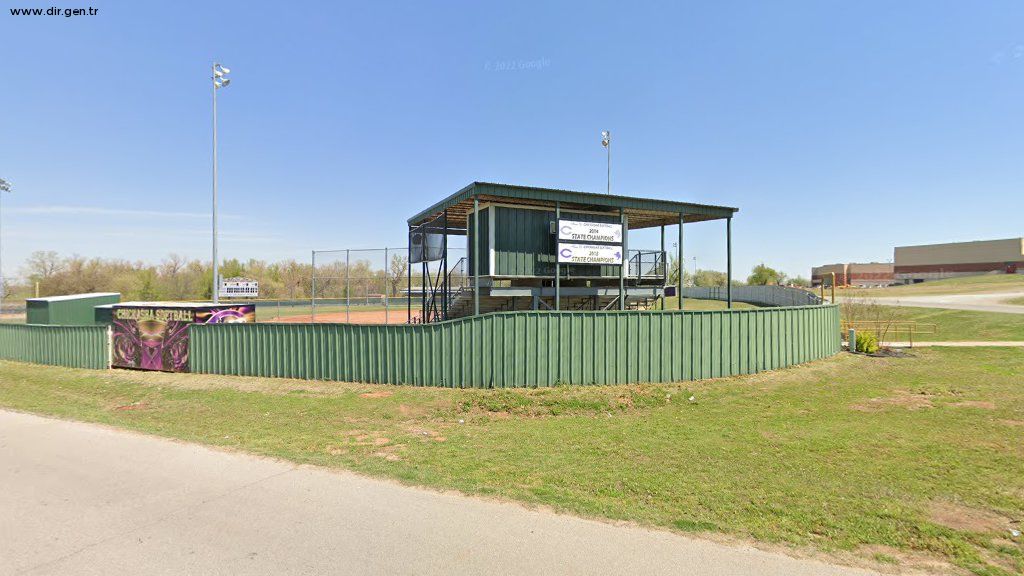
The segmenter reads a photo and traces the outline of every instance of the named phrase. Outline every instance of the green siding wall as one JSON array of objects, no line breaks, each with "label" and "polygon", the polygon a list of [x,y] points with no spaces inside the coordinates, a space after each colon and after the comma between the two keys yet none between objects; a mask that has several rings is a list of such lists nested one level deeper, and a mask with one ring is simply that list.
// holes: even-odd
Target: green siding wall
[{"label": "green siding wall", "polygon": [[49,303],[44,301],[38,301],[26,300],[26,323],[31,324],[44,325],[49,324]]},{"label": "green siding wall", "polygon": [[[554,209],[549,211],[500,206],[496,207],[495,224],[495,276],[532,276],[553,277],[555,272],[556,252],[556,236],[551,233],[550,224],[556,218]],[[562,267],[563,277],[619,277],[618,266],[600,266],[566,265]],[[619,222],[619,215],[592,214],[563,211],[562,218],[586,222]]]},{"label": "green siding wall", "polygon": [[840,350],[838,307],[832,305],[731,311],[519,312],[496,313],[426,325],[241,324],[191,325],[190,360],[193,372],[453,387],[508,387],[676,381],[755,373],[831,356]]},{"label": "green siding wall", "polygon": [[0,324],[0,359],[81,368],[104,369],[108,367],[108,343],[107,328],[103,326],[53,326]]},{"label": "green siding wall", "polygon": [[[481,233],[479,240],[480,257],[479,262],[481,271],[480,276],[486,276],[490,274],[489,265],[489,212],[492,208],[488,207],[480,210],[479,217]],[[475,232],[475,219],[470,212],[467,234],[468,243],[467,252],[467,272],[470,276],[474,274],[474,245],[473,240]]]}]

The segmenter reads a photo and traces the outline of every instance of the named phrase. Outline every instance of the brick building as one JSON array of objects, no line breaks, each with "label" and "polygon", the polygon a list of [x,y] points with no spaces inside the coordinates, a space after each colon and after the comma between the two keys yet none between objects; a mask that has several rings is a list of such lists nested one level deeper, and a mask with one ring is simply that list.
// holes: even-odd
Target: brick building
[{"label": "brick building", "polygon": [[978,275],[992,273],[1024,273],[1024,238],[895,247],[895,277],[898,283],[913,283],[951,277]]},{"label": "brick building", "polygon": [[830,264],[812,268],[811,277],[811,286],[830,286],[832,282],[832,274],[835,274],[836,286],[871,287],[887,286],[894,283],[894,265],[887,263],[848,263],[844,264]]}]

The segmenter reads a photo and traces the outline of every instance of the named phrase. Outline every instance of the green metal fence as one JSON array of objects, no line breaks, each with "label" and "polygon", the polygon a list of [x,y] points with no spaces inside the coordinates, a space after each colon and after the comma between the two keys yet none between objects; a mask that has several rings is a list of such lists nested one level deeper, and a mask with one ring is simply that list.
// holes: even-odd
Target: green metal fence
[{"label": "green metal fence", "polygon": [[678,381],[753,373],[797,364],[834,355],[840,348],[838,307],[831,305],[724,311],[506,312],[422,325],[279,324],[275,323],[194,325],[190,328],[190,361],[192,372],[454,387],[509,387]]},{"label": "green metal fence", "polygon": [[108,356],[109,344],[106,326],[59,326],[0,324],[0,359],[81,368],[104,369],[108,367]]}]

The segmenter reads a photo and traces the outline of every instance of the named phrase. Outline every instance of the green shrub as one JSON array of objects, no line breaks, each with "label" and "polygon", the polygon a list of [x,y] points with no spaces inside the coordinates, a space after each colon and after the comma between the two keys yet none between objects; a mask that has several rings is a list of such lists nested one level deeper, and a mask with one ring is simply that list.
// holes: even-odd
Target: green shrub
[{"label": "green shrub", "polygon": [[872,354],[878,352],[879,348],[879,344],[877,336],[874,333],[867,332],[856,333],[856,341],[855,348],[857,352],[868,354]]}]

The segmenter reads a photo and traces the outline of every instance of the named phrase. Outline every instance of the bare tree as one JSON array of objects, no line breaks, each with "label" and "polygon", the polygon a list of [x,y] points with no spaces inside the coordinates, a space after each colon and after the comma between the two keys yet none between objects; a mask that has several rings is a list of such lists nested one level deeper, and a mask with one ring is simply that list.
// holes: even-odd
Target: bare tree
[{"label": "bare tree", "polygon": [[52,277],[62,269],[63,261],[55,251],[35,251],[29,257],[24,264],[23,274],[34,281],[43,281]]},{"label": "bare tree", "polygon": [[853,328],[858,331],[871,332],[876,335],[880,344],[886,341],[888,334],[893,330],[898,337],[899,325],[899,312],[898,308],[881,304],[871,299],[855,299],[851,298],[842,300],[840,307],[841,316],[844,324]]},{"label": "bare tree", "polygon": [[391,294],[399,294],[402,283],[408,273],[409,265],[407,256],[399,254],[394,254],[391,259],[388,281],[391,287]]}]

